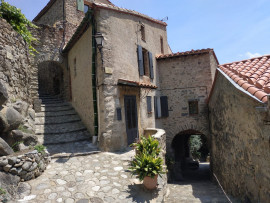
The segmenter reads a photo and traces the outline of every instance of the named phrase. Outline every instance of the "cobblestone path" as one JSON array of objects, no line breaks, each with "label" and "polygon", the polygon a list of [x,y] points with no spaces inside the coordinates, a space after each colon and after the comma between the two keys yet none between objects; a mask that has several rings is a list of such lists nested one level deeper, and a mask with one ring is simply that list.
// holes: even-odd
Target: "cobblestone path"
[{"label": "cobblestone path", "polygon": [[109,153],[103,152],[90,155],[67,158],[59,158],[53,159],[47,169],[41,176],[36,179],[23,183],[25,188],[21,193],[19,202],[36,202],[40,203],[61,202],[70,203],[74,202],[83,203],[101,203],[105,202],[109,203],[138,202],[161,202],[162,197],[157,192],[153,194],[145,189],[141,183],[127,172],[128,162],[134,155],[134,151],[119,154]]},{"label": "cobblestone path", "polygon": [[[170,192],[169,195],[166,199],[166,203],[201,203],[199,202],[206,203],[227,203],[229,202],[222,190],[218,185],[210,181],[209,164],[203,163],[205,164],[200,164],[200,169],[198,170],[190,171],[184,174],[184,180],[167,184]],[[239,201],[229,196],[230,200],[234,203]]]}]

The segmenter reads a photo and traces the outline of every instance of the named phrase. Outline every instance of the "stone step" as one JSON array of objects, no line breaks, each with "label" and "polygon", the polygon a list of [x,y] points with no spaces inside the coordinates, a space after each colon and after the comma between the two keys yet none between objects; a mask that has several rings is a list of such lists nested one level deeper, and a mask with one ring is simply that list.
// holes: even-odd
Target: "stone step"
[{"label": "stone step", "polygon": [[50,117],[43,118],[45,117],[38,117],[35,119],[35,123],[36,125],[40,125],[57,124],[70,123],[74,122],[81,121],[80,117],[77,115],[69,115],[67,116]]},{"label": "stone step", "polygon": [[97,147],[90,142],[89,140],[85,141],[79,141],[66,143],[56,144],[45,144],[46,147],[52,157],[52,158],[63,157],[69,157],[78,154],[82,154],[84,155],[90,153],[99,152]]},{"label": "stone step", "polygon": [[47,104],[56,104],[63,103],[65,102],[61,100],[55,101],[45,101],[41,100],[41,103],[46,105]]},{"label": "stone step", "polygon": [[41,104],[41,107],[56,107],[67,106],[71,106],[68,102],[64,102],[62,103],[57,103],[45,104]]},{"label": "stone step", "polygon": [[56,106],[58,107],[52,106],[44,106],[46,107],[41,107],[41,112],[55,112],[66,111],[74,109],[70,106]]},{"label": "stone step", "polygon": [[42,112],[36,113],[36,117],[53,117],[64,116],[73,115],[77,115],[76,111],[73,109],[71,110],[64,111],[54,112]]},{"label": "stone step", "polygon": [[43,126],[45,125],[37,125],[36,127],[36,131],[35,131],[37,135],[44,135],[61,134],[75,132],[83,131],[86,130],[86,129],[82,122],[76,122],[74,123],[55,124],[52,125],[50,124]]},{"label": "stone step", "polygon": [[39,142],[45,145],[52,144],[71,143],[69,142],[83,141],[88,140],[90,143],[91,137],[88,131],[84,130],[81,131],[77,132],[73,132],[62,134],[43,135],[37,135],[38,139]]}]

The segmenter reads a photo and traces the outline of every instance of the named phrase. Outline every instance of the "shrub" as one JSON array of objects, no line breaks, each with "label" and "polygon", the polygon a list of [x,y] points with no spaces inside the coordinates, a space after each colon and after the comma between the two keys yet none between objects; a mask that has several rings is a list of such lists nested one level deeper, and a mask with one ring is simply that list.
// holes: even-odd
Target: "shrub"
[{"label": "shrub", "polygon": [[44,145],[37,145],[33,148],[36,150],[40,153],[44,153],[46,148]]}]

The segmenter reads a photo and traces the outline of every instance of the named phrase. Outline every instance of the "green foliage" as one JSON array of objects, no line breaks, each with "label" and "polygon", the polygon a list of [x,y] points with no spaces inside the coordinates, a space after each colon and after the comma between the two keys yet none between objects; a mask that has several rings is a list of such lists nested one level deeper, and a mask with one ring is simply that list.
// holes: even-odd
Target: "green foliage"
[{"label": "green foliage", "polygon": [[0,17],[5,19],[13,28],[16,31],[21,35],[28,45],[31,56],[32,55],[33,55],[35,51],[37,53],[36,49],[32,46],[32,42],[35,41],[37,41],[37,39],[33,37],[31,33],[28,29],[27,27],[38,28],[22,14],[20,9],[19,9],[14,6],[12,6],[3,0],[1,0],[0,9]]},{"label": "green foliage", "polygon": [[22,141],[18,141],[14,143],[11,147],[12,148],[14,152],[18,152],[19,150],[18,146],[20,146],[18,145],[24,142]]},{"label": "green foliage", "polygon": [[0,195],[5,195],[6,194],[6,190],[0,187]]},{"label": "green foliage", "polygon": [[135,148],[137,152],[137,154],[133,160],[131,161],[129,170],[131,171],[132,175],[136,175],[140,180],[142,180],[147,176],[153,178],[157,175],[160,175],[166,172],[163,168],[163,159],[158,156],[160,153],[160,149],[158,140],[155,139],[150,136],[149,135],[147,139],[143,136],[141,136],[141,140],[137,143],[132,144]]},{"label": "green foliage", "polygon": [[160,152],[160,148],[158,147],[159,143],[157,139],[151,138],[153,137],[149,135],[148,138],[146,138],[143,136],[141,136],[141,138],[139,142],[135,143],[132,144],[133,147],[135,147],[135,149],[139,155],[140,154],[142,153],[144,154],[148,154],[154,156],[158,156]]},{"label": "green foliage", "polygon": [[44,145],[37,145],[33,148],[36,150],[40,153],[44,153],[46,148]]},{"label": "green foliage", "polygon": [[31,134],[33,132],[26,127],[22,125],[21,124],[18,128],[18,130],[22,131],[22,132]]},{"label": "green foliage", "polygon": [[163,162],[161,158],[159,157],[155,157],[148,154],[144,154],[142,153],[137,155],[136,155],[134,159],[131,162],[129,170],[131,171],[132,175],[136,175],[141,181],[147,176],[153,178],[157,175],[160,175],[166,172],[163,169],[162,162]]},{"label": "green foliage", "polygon": [[201,136],[199,135],[191,135],[190,138],[189,143],[190,141],[190,150],[191,154],[194,159],[200,159],[201,155],[201,153],[199,151],[202,145],[202,143]]}]

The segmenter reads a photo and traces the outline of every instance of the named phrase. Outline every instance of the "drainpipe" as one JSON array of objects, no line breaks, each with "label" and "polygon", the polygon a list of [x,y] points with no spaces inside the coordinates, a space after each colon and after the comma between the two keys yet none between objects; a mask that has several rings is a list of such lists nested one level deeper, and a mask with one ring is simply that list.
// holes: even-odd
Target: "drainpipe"
[{"label": "drainpipe", "polygon": [[[96,69],[96,59],[97,54],[95,40],[94,34],[95,36],[95,23],[93,15],[91,21],[92,25],[92,86],[93,98],[94,116],[94,136],[96,136],[97,137],[93,139],[97,139],[98,138],[99,128],[99,118],[98,114],[97,93],[96,80],[97,82]],[[94,141],[96,142],[96,140],[92,140],[95,145]]]}]

